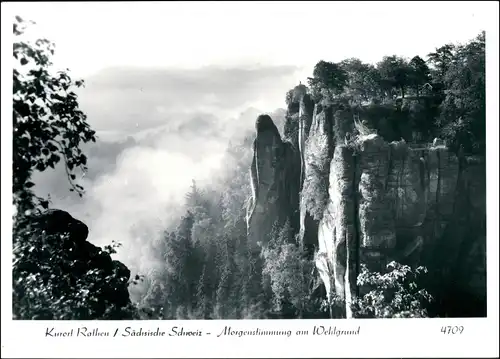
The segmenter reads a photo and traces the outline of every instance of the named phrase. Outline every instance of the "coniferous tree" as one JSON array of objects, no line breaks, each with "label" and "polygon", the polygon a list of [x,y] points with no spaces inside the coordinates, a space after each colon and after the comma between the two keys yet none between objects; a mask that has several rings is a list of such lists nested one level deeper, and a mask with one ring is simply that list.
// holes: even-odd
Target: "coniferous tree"
[{"label": "coniferous tree", "polygon": [[219,283],[216,294],[217,312],[217,316],[222,319],[236,318],[236,314],[237,300],[238,302],[236,287],[237,283],[235,280],[237,273],[237,268],[233,257],[234,253],[229,253],[229,246],[226,246],[225,255],[225,259],[221,273],[221,277]]}]

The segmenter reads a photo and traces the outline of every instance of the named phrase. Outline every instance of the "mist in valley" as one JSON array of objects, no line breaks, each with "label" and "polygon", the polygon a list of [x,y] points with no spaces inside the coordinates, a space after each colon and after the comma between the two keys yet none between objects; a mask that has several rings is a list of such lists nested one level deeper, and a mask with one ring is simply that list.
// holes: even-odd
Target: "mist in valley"
[{"label": "mist in valley", "polygon": [[148,69],[134,68],[113,68],[99,72],[85,79],[85,87],[78,92],[81,108],[87,114],[89,124],[97,131],[97,143],[88,143],[83,146],[88,159],[88,173],[80,174],[78,182],[86,189],[82,198],[70,191],[62,164],[42,173],[35,172],[36,192],[43,197],[49,195],[52,207],[65,210],[88,225],[90,242],[101,247],[115,242],[122,244],[114,256],[135,272],[147,273],[156,264],[150,258],[151,243],[158,239],[162,232],[180,217],[185,196],[194,179],[198,185],[216,187],[218,181],[231,164],[224,162],[228,144],[242,145],[245,138],[253,135],[255,119],[260,113],[269,113],[281,131],[285,110],[278,107],[285,104],[283,89],[294,87],[297,68],[285,66],[243,69],[209,67],[196,70]]}]

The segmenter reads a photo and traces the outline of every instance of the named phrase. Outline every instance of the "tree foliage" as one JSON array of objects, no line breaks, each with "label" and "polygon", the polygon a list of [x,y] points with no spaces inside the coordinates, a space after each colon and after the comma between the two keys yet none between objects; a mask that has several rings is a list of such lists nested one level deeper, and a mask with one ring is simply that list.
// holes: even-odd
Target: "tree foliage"
[{"label": "tree foliage", "polygon": [[438,48],[433,52],[428,54],[428,63],[432,66],[433,70],[433,77],[435,80],[435,82],[443,82],[444,78],[449,67],[452,63],[455,56],[455,45],[451,44],[447,44]]},{"label": "tree foliage", "polygon": [[[17,16],[12,30],[16,39],[13,45],[13,55],[18,64],[13,71],[13,136],[14,140],[13,151],[13,180],[14,204],[22,211],[33,209],[34,193],[30,190],[35,184],[30,181],[33,171],[43,171],[49,167],[54,168],[62,159],[71,187],[70,191],[75,191],[81,196],[84,190],[76,181],[77,168],[85,172],[87,159],[79,145],[83,143],[96,140],[95,134],[86,121],[86,116],[79,107],[77,95],[73,90],[83,85],[83,81],[79,80],[74,81],[65,70],[53,73],[51,58],[55,50],[55,45],[46,39],[38,39],[33,43],[22,38],[28,24]],[[48,203],[42,202],[46,208]]]},{"label": "tree foliage", "polygon": [[[466,44],[461,45],[447,44],[438,48],[427,56],[427,61],[418,55],[409,59],[394,55],[384,57],[374,66],[355,58],[349,58],[337,63],[328,62],[321,60],[315,66],[312,77],[308,79],[309,88],[305,90],[311,94],[316,103],[341,109],[348,103],[353,111],[363,119],[366,123],[389,141],[403,139],[415,142],[432,142],[435,137],[444,138],[451,149],[457,152],[461,147],[469,154],[485,154],[486,118],[485,107],[485,36],[484,32]],[[294,90],[287,92],[287,104],[294,98]],[[287,132],[291,132],[295,129],[291,128]]]},{"label": "tree foliage", "polygon": [[415,56],[410,60],[409,65],[410,69],[409,76],[409,82],[410,86],[414,89],[416,95],[418,98],[420,94],[424,85],[428,84],[431,81],[430,70],[425,61],[419,56]]},{"label": "tree foliage", "polygon": [[15,319],[28,319],[49,320],[136,319],[137,311],[129,300],[128,289],[130,271],[121,263],[113,262],[110,256],[115,250],[115,244],[103,250],[87,242],[75,241],[74,234],[66,233],[48,233],[32,218],[27,217],[22,220],[16,221],[14,229],[13,298],[13,313]]},{"label": "tree foliage", "polygon": [[282,312],[291,317],[302,317],[304,313],[310,310],[310,294],[309,286],[311,278],[311,272],[313,268],[313,262],[307,258],[306,252],[302,250],[293,239],[293,232],[288,220],[280,230],[275,232],[269,244],[263,251],[263,255],[265,259],[265,264],[263,275],[268,275],[273,295],[272,300],[274,305],[274,309]]},{"label": "tree foliage", "polygon": [[406,59],[394,55],[392,56],[385,56],[377,65],[377,70],[379,71],[381,79],[381,84],[388,95],[394,93],[393,91],[397,90],[399,95],[404,98],[406,94],[406,90],[410,83],[411,73],[411,69]]},{"label": "tree foliage", "polygon": [[387,264],[387,273],[370,272],[366,266],[362,266],[361,271],[358,277],[358,285],[364,293],[361,297],[357,299],[353,305],[353,312],[355,317],[360,318],[422,318],[427,317],[427,311],[426,307],[432,300],[432,296],[424,289],[419,288],[418,283],[421,275],[427,273],[427,269],[423,267],[419,267],[414,270],[408,266],[394,262]]},{"label": "tree foliage", "polygon": [[317,100],[322,97],[332,97],[342,92],[347,82],[347,75],[343,68],[338,63],[328,62],[321,60],[314,66],[313,77],[308,78],[308,82],[313,92],[313,97]]},{"label": "tree foliage", "polygon": [[442,80],[445,87],[445,97],[441,105],[441,111],[439,123],[443,136],[455,149],[462,147],[468,152],[485,153],[486,122],[485,99],[485,36],[484,32],[466,45],[456,48],[451,63],[448,63]]},{"label": "tree foliage", "polygon": [[366,64],[356,58],[349,58],[341,62],[340,65],[347,75],[347,85],[345,88],[346,95],[350,98],[353,103],[358,104],[369,101],[373,98],[377,98],[380,97],[380,90],[379,86],[380,82],[380,75],[376,68],[372,65]]}]

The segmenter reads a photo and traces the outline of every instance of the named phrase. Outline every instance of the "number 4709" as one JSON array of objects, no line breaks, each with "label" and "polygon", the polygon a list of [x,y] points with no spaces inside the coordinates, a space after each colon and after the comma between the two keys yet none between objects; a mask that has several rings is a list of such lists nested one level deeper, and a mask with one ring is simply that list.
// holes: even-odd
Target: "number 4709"
[{"label": "number 4709", "polygon": [[464,327],[462,326],[444,326],[441,328],[441,332],[445,334],[462,334],[464,330]]}]

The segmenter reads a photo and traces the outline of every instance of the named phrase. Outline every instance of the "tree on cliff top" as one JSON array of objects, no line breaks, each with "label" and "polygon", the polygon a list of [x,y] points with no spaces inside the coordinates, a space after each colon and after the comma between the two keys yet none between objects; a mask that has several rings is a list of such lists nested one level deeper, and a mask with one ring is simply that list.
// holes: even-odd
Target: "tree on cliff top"
[{"label": "tree on cliff top", "polygon": [[446,66],[446,71],[442,80],[445,86],[445,97],[441,105],[441,115],[439,121],[442,135],[450,145],[452,149],[457,150],[461,145],[467,153],[485,153],[486,131],[485,82],[485,36],[484,32],[465,45],[455,48],[454,58]]},{"label": "tree on cliff top", "polygon": [[428,54],[428,63],[431,65],[433,73],[433,78],[435,82],[443,82],[446,73],[454,58],[456,49],[453,44],[447,44],[438,48],[433,52]]},{"label": "tree on cliff top", "polygon": [[[59,163],[62,158],[72,190],[77,192],[81,197],[84,188],[75,183],[77,168],[85,172],[87,159],[80,148],[80,144],[95,140],[95,134],[86,121],[86,115],[80,110],[76,93],[72,90],[83,85],[81,80],[73,81],[66,71],[60,71],[54,74],[50,58],[54,53],[55,45],[46,39],[38,39],[33,43],[22,39],[27,27],[27,23],[17,16],[12,30],[16,39],[13,45],[13,56],[19,62],[13,71],[13,187],[14,201],[19,213],[35,209],[37,200],[31,189],[35,185],[30,180],[34,170],[42,171]],[[48,203],[42,200],[41,204],[46,208]]]},{"label": "tree on cliff top", "polygon": [[341,61],[340,65],[347,74],[348,76],[347,85],[345,88],[346,95],[350,98],[353,103],[358,104],[370,100],[375,97],[379,97],[380,93],[379,85],[380,81],[378,72],[373,65],[367,64],[356,58],[351,58]]},{"label": "tree on cliff top", "polygon": [[336,95],[342,93],[347,82],[348,78],[347,74],[342,67],[338,64],[321,60],[314,66],[313,77],[307,79],[311,89],[312,95],[316,101],[325,96],[325,91],[331,95]]},{"label": "tree on cliff top", "polygon": [[386,56],[376,65],[381,77],[381,82],[388,92],[389,93],[394,90],[398,91],[402,98],[405,98],[407,88],[410,84],[411,69],[406,59],[394,55],[392,56]]},{"label": "tree on cliff top", "polygon": [[419,97],[423,86],[431,81],[430,70],[425,61],[419,56],[415,56],[410,60],[409,64],[410,68],[409,81],[411,85],[415,91],[417,97]]}]

